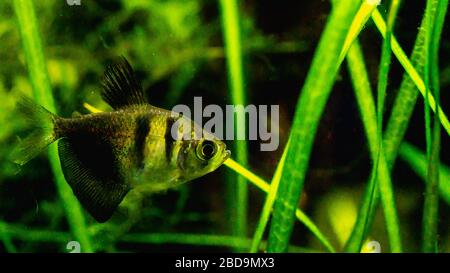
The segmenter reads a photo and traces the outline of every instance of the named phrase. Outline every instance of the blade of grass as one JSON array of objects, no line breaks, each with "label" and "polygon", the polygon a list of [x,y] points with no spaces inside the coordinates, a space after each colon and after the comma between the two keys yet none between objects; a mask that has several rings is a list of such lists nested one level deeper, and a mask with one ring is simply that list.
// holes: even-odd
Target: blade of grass
[{"label": "blade of grass", "polygon": [[382,142],[383,122],[384,106],[387,89],[388,82],[389,72],[391,61],[391,38],[396,18],[400,4],[400,0],[392,0],[389,10],[387,24],[386,32],[383,43],[380,64],[379,69],[377,89],[377,127],[379,142],[379,153],[383,153]]},{"label": "blade of grass", "polygon": [[[364,58],[357,40],[350,49],[347,55],[347,61],[357,102],[365,132],[372,160],[376,161],[378,156],[379,142],[379,136],[377,132],[377,117],[374,100],[373,98],[368,75],[364,62]],[[345,248],[345,252],[359,252],[365,239],[373,218],[371,217],[376,206],[375,200],[375,196],[378,196],[378,190],[374,191],[375,185],[375,181],[371,175],[363,198],[358,217],[350,237]],[[389,171],[384,157],[380,157],[377,172],[377,178],[379,187],[381,188],[391,184],[390,180]],[[388,219],[385,212],[386,222],[395,221],[395,217]],[[389,188],[383,191],[389,191]]]},{"label": "blade of grass", "polygon": [[11,224],[4,222],[0,222],[0,225],[2,225],[5,233],[12,238],[24,241],[31,242],[43,242],[47,243],[51,242],[56,243],[63,243],[65,244],[71,241],[72,236],[70,233],[66,232],[48,230],[40,229],[31,229],[28,227],[16,224]]},{"label": "blade of grass", "polygon": [[[401,252],[402,250],[399,225],[392,184],[389,174],[385,165],[385,157],[383,149],[383,118],[385,98],[387,90],[389,71],[391,60],[391,38],[394,25],[400,4],[400,0],[392,0],[389,8],[386,32],[383,43],[378,77],[377,92],[377,127],[378,145],[377,154],[372,173],[372,186],[370,194],[368,214],[365,215],[367,217],[374,206],[374,199],[375,191],[379,189],[385,216],[387,230],[390,246],[392,252]],[[381,169],[380,165],[386,172],[387,179],[377,179],[378,170]],[[367,233],[368,225],[367,227],[368,220],[366,217],[364,228],[364,233]],[[383,161],[381,165],[379,160]]]},{"label": "blade of grass", "polygon": [[[404,77],[399,91],[384,135],[383,144],[386,162],[390,172],[397,156],[398,147],[402,141],[406,131],[418,94],[413,81],[407,73]],[[426,18],[435,16],[436,7],[428,5],[427,6],[416,40],[411,58],[411,62],[420,73],[423,71],[424,57],[424,43],[426,32]],[[347,243],[347,247],[352,246],[351,250],[355,251],[355,245],[359,244],[360,237],[364,222],[357,221],[353,230],[352,235]],[[391,37],[393,53],[404,63],[410,63],[406,57],[396,41],[394,36]],[[379,14],[372,18],[375,22],[379,22],[377,26],[381,33],[385,33],[385,24],[383,19],[376,9],[375,12]],[[369,225],[374,217],[374,213],[379,201],[379,192],[376,190],[373,199],[373,209],[369,215]],[[363,203],[368,201],[368,195],[371,184],[369,182],[368,187],[363,198]],[[421,80],[417,73],[415,80]],[[363,107],[362,110],[368,109],[367,107]],[[371,93],[366,94],[371,95]]]},{"label": "blade of grass", "polygon": [[[392,169],[397,156],[398,150],[406,132],[408,124],[415,106],[417,98],[419,93],[416,87],[417,78],[421,80],[419,75],[423,73],[425,61],[425,48],[424,44],[428,29],[427,24],[429,18],[434,18],[436,14],[437,2],[427,3],[427,4],[417,36],[411,56],[411,60],[410,65],[413,67],[417,77],[410,77],[411,73],[406,73],[404,76],[389,119],[386,128],[384,135],[384,147],[387,161],[390,169]],[[407,59],[402,62],[409,62],[400,47],[394,47],[397,42],[392,43],[394,53],[396,53],[395,48],[400,49],[397,53],[398,59]],[[382,21],[379,25],[383,26]],[[393,36],[393,42],[395,39]]]},{"label": "blade of grass", "polygon": [[[281,171],[284,165],[287,153],[289,146],[289,141],[288,141],[282,155],[271,182],[266,199],[264,204],[263,209],[254,234],[250,251],[251,253],[255,253],[259,250],[263,235],[266,229],[267,223],[268,225],[270,215],[272,211],[279,183],[281,176]],[[334,248],[327,239],[314,224],[311,220],[298,209],[296,211],[296,217],[306,223],[309,228],[316,236],[319,240],[325,247],[329,251],[333,253],[336,252]]]},{"label": "blade of grass", "polygon": [[[376,173],[379,159],[378,152],[376,145],[379,141],[376,137],[378,132],[377,127],[375,109],[370,85],[365,65],[363,59],[359,43],[356,39],[360,32],[380,1],[375,1],[365,0],[361,5],[352,23],[339,58],[341,64],[348,52],[348,65],[363,124],[369,144],[372,160],[375,164],[371,174],[367,189],[363,197],[363,201],[354,228],[348,241],[345,247],[345,251],[350,252],[359,252],[363,244],[367,229],[371,222],[368,216],[375,209],[374,202],[378,196],[378,184],[376,179]],[[384,183],[392,184],[389,181]]]},{"label": "blade of grass", "polygon": [[[130,233],[132,234],[127,234],[120,238],[120,242],[131,243],[162,244],[182,244],[204,246],[229,247],[233,248],[246,249],[250,246],[252,239],[233,236],[221,235],[182,233]],[[29,242],[43,242],[64,243],[70,241],[71,235],[66,232],[56,231],[41,229],[30,229],[27,227],[20,225],[15,225],[0,221],[0,227],[4,227],[5,233],[9,236],[16,239]],[[290,251],[302,253],[307,252],[320,252],[320,250],[310,249],[291,245],[289,247]],[[262,242],[261,246],[265,248],[266,242]]]},{"label": "blade of grass", "polygon": [[[237,0],[220,0],[221,16],[224,40],[228,73],[228,83],[229,81],[231,100],[233,105],[246,105],[242,58],[242,52],[239,17]],[[228,182],[229,186],[233,189],[228,192],[236,197],[229,200],[229,208],[233,210],[231,223],[233,234],[239,236],[245,237],[247,232],[247,214],[248,192],[246,180],[241,176],[234,176]],[[243,140],[235,141],[236,159],[244,165],[248,165],[247,142]],[[239,109],[237,121],[234,128],[245,128],[245,113],[243,109]]]},{"label": "blade of grass", "polygon": [[[231,248],[244,250],[249,248],[251,244],[251,239],[247,238],[233,236],[221,235],[198,234],[180,233],[152,233],[148,234],[142,233],[144,234],[133,234],[125,235],[121,240],[122,242],[133,243],[162,244],[182,244],[204,246],[229,247]],[[316,252],[316,250],[290,245],[289,247],[290,251],[299,253],[308,252]],[[261,249],[265,248],[266,242],[262,242]]]},{"label": "blade of grass", "polygon": [[[421,151],[409,143],[403,142],[400,147],[399,151],[399,155],[404,161],[408,163],[413,171],[426,183],[428,183],[427,176],[427,161],[426,154]],[[439,192],[443,200],[447,202],[450,206],[450,167],[447,166],[441,163],[439,169],[439,173],[440,175],[438,189],[439,187]]]},{"label": "blade of grass", "polygon": [[341,52],[339,59],[339,63],[342,63],[348,51],[355,40],[359,34],[370,17],[375,8],[380,4],[381,0],[363,0],[363,1],[357,13],[356,14],[350,27]]},{"label": "blade of grass", "polygon": [[[431,123],[429,105],[429,99],[428,95],[430,94],[430,84],[429,80],[430,74],[430,50],[429,48],[431,39],[431,35],[433,31],[434,18],[427,17],[427,21],[426,25],[427,29],[425,37],[424,48],[424,56],[425,62],[424,66],[423,79],[426,90],[425,93],[424,114],[425,128],[426,150],[428,161],[430,161],[431,149]],[[439,0],[427,0],[427,3],[439,2]]]},{"label": "blade of grass", "polygon": [[[226,166],[238,174],[246,178],[246,180],[250,182],[263,191],[268,195],[270,191],[270,185],[264,180],[235,161],[230,158],[224,162],[225,167]],[[309,217],[303,212],[297,208],[295,212],[295,215],[300,222],[304,224],[306,228],[310,230],[315,237],[331,252],[335,252],[335,251],[331,244],[319,229]],[[102,111],[87,103],[83,103],[83,106],[88,110],[93,113],[97,113]]]},{"label": "blade of grass", "polygon": [[295,211],[301,194],[316,131],[323,111],[339,68],[338,59],[351,23],[359,6],[359,1],[335,1],[330,15],[313,58],[312,64],[301,92],[297,105],[290,135],[291,143],[287,153],[286,162],[282,170],[282,174],[274,207],[274,211],[269,232],[268,247],[268,252],[283,252],[287,250],[293,227]]},{"label": "blade of grass", "polygon": [[[427,17],[427,22],[426,26],[427,28],[424,45],[425,59],[423,79],[426,90],[425,94],[424,113],[426,147],[426,155],[428,163],[427,174],[427,180],[425,193],[422,223],[422,252],[431,252],[429,251],[435,247],[428,245],[431,241],[435,242],[433,234],[437,230],[431,230],[435,227],[434,220],[429,217],[433,214],[437,215],[437,211],[432,211],[438,207],[431,203],[438,200],[436,194],[435,198],[431,187],[436,185],[431,176],[432,171],[431,166],[432,162],[431,157],[431,122],[429,105],[430,83],[430,44],[435,18],[431,18]],[[438,3],[440,0],[427,0],[427,3]]]},{"label": "blade of grass", "polygon": [[[270,191],[270,185],[265,181],[235,161],[230,158],[224,162],[224,166],[225,165],[239,174],[245,177],[250,182],[268,194]],[[314,223],[304,212],[297,208],[296,208],[295,212],[295,216],[300,222],[304,224],[306,228],[310,230],[315,237],[331,252],[335,252],[335,251],[331,244],[328,240],[324,235]]]},{"label": "blade of grass", "polygon": [[[28,67],[29,75],[35,100],[50,111],[56,114],[56,109],[53,97],[46,64],[33,4],[31,0],[14,0],[14,7],[20,32],[22,39],[23,48]],[[87,232],[87,228],[81,207],[64,178],[59,161],[59,157],[55,143],[48,148],[48,154],[51,168],[54,176],[55,184],[62,202],[71,231],[76,240],[80,242],[83,251],[88,252],[93,251],[91,242]]]},{"label": "blade of grass", "polygon": [[[347,61],[349,72],[352,82],[355,95],[368,144],[372,161],[375,162],[378,157],[378,139],[377,116],[368,73],[364,61],[364,57],[358,41],[355,41],[347,54]],[[347,252],[360,252],[369,226],[371,225],[370,212],[375,209],[374,199],[378,192],[375,178],[373,179],[374,173],[372,171],[361,205],[354,227],[344,249]],[[382,176],[378,176],[378,180]]]},{"label": "blade of grass", "polygon": [[274,201],[275,201],[276,194],[278,187],[281,175],[281,169],[283,168],[285,161],[287,149],[289,148],[289,142],[288,142],[283,152],[282,156],[276,169],[270,185],[269,191],[266,197],[262,212],[260,217],[253,237],[252,244],[250,250],[251,253],[256,253],[260,248],[260,244],[272,211]]},{"label": "blade of grass", "polygon": [[[431,130],[431,120],[429,110],[429,104],[425,103],[427,146],[428,167],[423,216],[423,229],[422,252],[438,252],[438,204],[439,200],[438,196],[439,178],[439,163],[440,141],[440,126],[437,114],[434,116],[433,129],[433,136]],[[431,88],[435,99],[436,109],[439,105],[440,94],[439,77],[439,49],[440,39],[447,9],[448,0],[438,0],[436,15],[433,22],[429,21],[428,26],[426,46],[428,44],[428,51],[427,61],[425,65],[425,69],[424,82],[428,93]]]},{"label": "blade of grass", "polygon": [[11,253],[17,253],[17,249],[16,248],[12,242],[10,234],[8,234],[7,229],[7,225],[6,225],[2,222],[0,222],[0,237],[2,241],[5,248],[6,252]]},{"label": "blade of grass", "polygon": [[[426,88],[423,80],[420,76],[419,72],[415,69],[413,64],[410,61],[394,36],[392,36],[391,42],[392,50],[394,54],[420,92],[425,98]],[[386,31],[386,25],[381,15],[377,9],[375,9],[371,16],[371,17],[378,29],[384,38]],[[437,111],[439,116],[439,120],[446,131],[450,136],[450,123],[446,115],[439,106]],[[433,95],[430,92],[428,95],[429,105],[432,110],[436,113],[435,102]]]}]

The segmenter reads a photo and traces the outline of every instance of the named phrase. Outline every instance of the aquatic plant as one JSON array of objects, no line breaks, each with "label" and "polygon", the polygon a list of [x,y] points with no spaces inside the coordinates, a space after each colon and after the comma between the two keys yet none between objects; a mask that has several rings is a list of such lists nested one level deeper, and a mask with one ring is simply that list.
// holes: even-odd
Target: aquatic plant
[{"label": "aquatic plant", "polygon": [[[232,104],[237,105],[247,105],[244,79],[242,51],[239,14],[238,9],[238,5],[236,0],[220,0],[221,14],[223,29],[225,50],[227,62],[229,85],[231,100]],[[237,221],[232,223],[233,234],[246,238],[247,220],[248,191],[246,182],[243,176],[229,176],[228,187],[230,200],[227,201],[230,203],[230,208],[234,208],[235,212],[232,212],[230,216]],[[236,160],[245,166],[248,166],[248,151],[247,142],[237,140],[235,144],[234,152]],[[240,113],[236,113],[238,117],[235,123],[235,128],[245,127],[245,114],[242,108]],[[241,205],[237,206],[232,205],[237,203]]]},{"label": "aquatic plant", "polygon": [[[22,43],[28,67],[30,79],[33,89],[33,96],[37,102],[54,113],[57,113],[47,70],[47,66],[43,52],[42,46],[35,13],[32,1],[28,0],[16,0],[14,3],[14,9],[16,13],[22,39]],[[54,176],[54,180],[64,207],[66,212],[67,218],[75,239],[79,241],[83,246],[84,251],[89,252],[93,251],[83,213],[79,204],[65,180],[63,176],[60,164],[56,145],[54,144],[49,146],[48,154],[50,163]]]}]

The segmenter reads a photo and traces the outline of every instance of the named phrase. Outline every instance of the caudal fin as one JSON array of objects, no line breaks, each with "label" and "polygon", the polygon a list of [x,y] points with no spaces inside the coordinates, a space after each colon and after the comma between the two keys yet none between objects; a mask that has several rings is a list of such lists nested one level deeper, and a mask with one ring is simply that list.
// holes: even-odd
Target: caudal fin
[{"label": "caudal fin", "polygon": [[18,144],[13,153],[13,161],[18,165],[22,166],[35,157],[50,144],[56,140],[56,136],[54,130],[54,125],[57,117],[30,99],[25,97],[21,97],[17,105],[18,111],[22,113],[25,117],[27,122],[27,127],[32,130],[30,134],[23,139],[20,139]]}]

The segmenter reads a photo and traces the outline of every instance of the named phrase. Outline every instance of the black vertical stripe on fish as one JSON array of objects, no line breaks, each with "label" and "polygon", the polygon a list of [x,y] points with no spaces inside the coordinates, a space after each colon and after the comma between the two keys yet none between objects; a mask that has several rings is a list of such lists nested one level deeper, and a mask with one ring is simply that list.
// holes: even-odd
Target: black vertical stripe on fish
[{"label": "black vertical stripe on fish", "polygon": [[192,140],[196,139],[197,135],[194,133],[196,133],[195,130],[195,124],[193,120],[191,120],[190,131],[190,139]]},{"label": "black vertical stripe on fish", "polygon": [[165,152],[166,160],[169,164],[170,163],[172,155],[172,151],[174,147],[174,141],[177,140],[173,138],[171,132],[172,132],[172,128],[176,121],[176,119],[171,117],[168,117],[166,120],[166,126],[164,138],[165,140]]},{"label": "black vertical stripe on fish", "polygon": [[146,140],[147,135],[149,134],[150,127],[150,118],[148,115],[145,115],[137,117],[136,121],[135,136],[135,148],[136,160],[136,164],[139,168],[143,168],[144,166],[144,152]]},{"label": "black vertical stripe on fish", "polygon": [[188,141],[183,141],[179,150],[178,149],[177,160],[177,165],[180,170],[184,170],[185,168],[185,164],[186,156],[185,151],[189,146],[190,145]]}]

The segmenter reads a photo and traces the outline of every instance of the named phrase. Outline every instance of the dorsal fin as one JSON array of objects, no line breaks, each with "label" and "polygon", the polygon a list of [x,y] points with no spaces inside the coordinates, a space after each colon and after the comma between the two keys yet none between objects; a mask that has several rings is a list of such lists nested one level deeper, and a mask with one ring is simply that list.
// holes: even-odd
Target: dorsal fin
[{"label": "dorsal fin", "polygon": [[99,222],[105,222],[110,218],[131,188],[130,184],[126,183],[121,175],[117,171],[116,161],[109,148],[105,144],[86,137],[82,137],[77,139],[60,139],[58,145],[59,154],[63,173],[68,183],[76,196],[85,209]]},{"label": "dorsal fin", "polygon": [[103,89],[101,94],[103,99],[112,107],[115,109],[122,108],[131,105],[136,105],[148,103],[142,88],[136,77],[133,69],[125,57],[121,56],[117,61],[107,67],[101,80],[101,82]]}]

